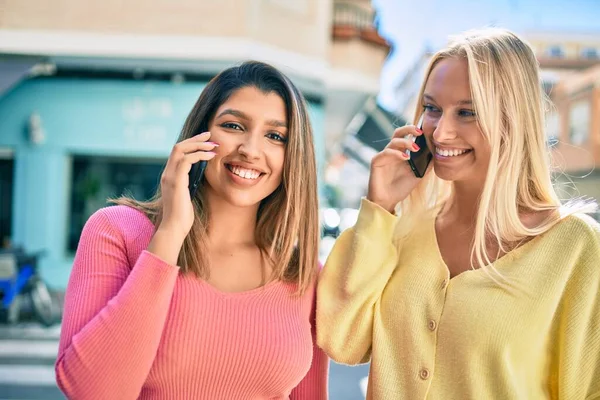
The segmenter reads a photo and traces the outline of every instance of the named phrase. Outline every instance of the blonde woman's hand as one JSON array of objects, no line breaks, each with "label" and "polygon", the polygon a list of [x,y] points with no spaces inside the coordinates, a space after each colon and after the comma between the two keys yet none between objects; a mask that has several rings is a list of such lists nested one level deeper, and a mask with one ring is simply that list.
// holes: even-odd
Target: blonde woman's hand
[{"label": "blonde woman's hand", "polygon": [[406,153],[407,149],[412,152],[419,151],[415,143],[407,136],[411,134],[415,136],[419,136],[423,133],[413,125],[408,125],[395,130],[393,137],[388,145],[372,159],[371,164],[369,181],[367,199],[379,205],[393,214],[396,205],[407,197],[417,184],[419,180],[412,171],[407,161],[409,158]]},{"label": "blonde woman's hand", "polygon": [[[210,133],[206,132],[177,143],[173,148],[167,162],[160,181],[162,205],[162,219],[148,249],[169,261],[177,260],[177,255],[183,242],[194,222],[194,211],[189,192],[189,173],[193,164],[198,162],[211,160],[215,155],[214,149],[219,145],[208,141]],[[165,240],[172,244],[165,246]],[[157,239],[161,244],[157,245]]]}]

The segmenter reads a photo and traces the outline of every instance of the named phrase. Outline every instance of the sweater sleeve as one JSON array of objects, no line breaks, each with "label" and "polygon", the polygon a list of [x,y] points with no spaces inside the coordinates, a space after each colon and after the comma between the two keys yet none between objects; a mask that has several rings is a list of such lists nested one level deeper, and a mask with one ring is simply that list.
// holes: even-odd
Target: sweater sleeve
[{"label": "sweater sleeve", "polygon": [[[100,210],[90,217],[83,230],[65,296],[64,312],[58,357],[55,365],[56,379],[60,388],[68,398],[85,399],[132,399],[137,398],[151,368],[162,334],[179,268],[168,264],[147,251],[142,252],[132,269],[129,264],[123,236],[109,221],[106,210]],[[133,224],[137,222],[133,217],[127,223]]]},{"label": "sweater sleeve", "polygon": [[396,221],[396,217],[377,205],[363,198],[356,226],[341,234],[328,258],[320,278],[318,289],[317,326],[317,342],[332,359],[340,363],[355,364],[369,362],[371,351],[374,308],[394,270],[397,263],[397,249],[392,240]]},{"label": "sweater sleeve", "polygon": [[290,400],[328,400],[328,383],[329,359],[322,349],[316,344],[316,294],[314,297],[310,315],[311,325],[311,330],[313,341],[313,354],[311,366],[307,374],[295,389],[293,389],[290,395]]},{"label": "sweater sleeve", "polygon": [[600,226],[596,223],[591,223],[584,228],[593,227],[597,231],[590,235],[590,229],[573,233],[573,237],[577,238],[579,243],[585,243],[586,250],[582,253],[563,295],[560,314],[557,319],[558,327],[558,342],[555,346],[554,358],[554,375],[559,399],[600,399]]}]

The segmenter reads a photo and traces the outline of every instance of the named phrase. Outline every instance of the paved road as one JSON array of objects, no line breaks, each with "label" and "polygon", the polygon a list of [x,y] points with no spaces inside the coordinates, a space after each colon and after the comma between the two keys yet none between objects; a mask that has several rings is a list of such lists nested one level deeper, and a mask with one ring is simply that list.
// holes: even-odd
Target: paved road
[{"label": "paved road", "polygon": [[24,324],[13,327],[0,326],[0,400],[47,400],[64,399],[55,382],[53,365],[57,354],[59,333],[60,328],[56,327],[48,329],[41,328],[34,324]]},{"label": "paved road", "polygon": [[[64,398],[55,383],[54,370],[53,365],[56,357],[60,330],[59,326],[48,329],[44,329],[33,323],[26,323],[11,327],[0,325],[0,400],[56,400]],[[361,389],[361,383],[368,373],[368,366],[348,367],[332,363],[330,370],[330,400],[364,400],[364,395]]]}]

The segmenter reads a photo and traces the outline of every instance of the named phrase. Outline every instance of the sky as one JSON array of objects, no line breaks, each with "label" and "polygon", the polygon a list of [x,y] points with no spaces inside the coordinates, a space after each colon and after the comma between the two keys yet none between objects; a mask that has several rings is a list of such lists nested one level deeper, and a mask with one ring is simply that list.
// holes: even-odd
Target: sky
[{"label": "sky", "polygon": [[402,77],[407,68],[411,66],[427,45],[436,50],[444,45],[449,35],[469,29],[493,25],[513,30],[518,33],[523,31],[582,32],[597,33],[600,37],[600,0],[375,0],[371,1],[377,12],[380,35],[393,44],[394,50],[389,56],[382,71],[379,101],[385,107],[393,111],[395,107],[393,88]]}]

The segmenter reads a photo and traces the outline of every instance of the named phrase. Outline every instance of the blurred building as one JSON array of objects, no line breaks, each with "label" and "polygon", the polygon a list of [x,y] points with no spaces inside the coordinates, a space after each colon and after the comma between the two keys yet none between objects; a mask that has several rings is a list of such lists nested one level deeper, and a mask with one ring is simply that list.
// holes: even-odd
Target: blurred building
[{"label": "blurred building", "polygon": [[[553,145],[553,161],[560,195],[566,198],[575,195],[587,196],[600,199],[600,96],[600,33],[540,32],[523,32],[522,37],[528,41],[535,51],[541,70],[541,77],[546,93],[551,101],[547,111],[546,124],[548,139]],[[417,95],[433,51],[426,47],[396,87],[396,95],[399,105],[397,113],[408,121],[412,121],[418,102]]]},{"label": "blurred building", "polygon": [[346,134],[346,129],[354,115],[363,109],[366,102],[378,94],[380,73],[382,67],[390,49],[386,41],[378,34],[375,22],[375,14],[369,0],[347,0],[341,1],[335,0],[334,7],[332,33],[333,39],[331,50],[332,75],[328,80],[328,100],[326,104],[326,112],[327,150],[330,155],[338,152],[341,141]]},{"label": "blurred building", "polygon": [[0,236],[5,246],[9,241],[30,251],[45,249],[48,255],[42,262],[42,276],[55,288],[65,287],[81,230],[89,215],[106,204],[105,199],[127,191],[137,198],[148,198],[156,189],[162,167],[187,115],[207,81],[224,68],[248,59],[256,59],[272,63],[290,76],[307,98],[314,127],[319,169],[323,172],[328,137],[342,131],[367,98],[378,91],[380,70],[389,49],[373,27],[374,15],[369,0],[248,0],[108,1],[100,3],[65,0],[54,2],[5,0],[0,3]]},{"label": "blurred building", "polygon": [[553,158],[560,195],[565,197],[584,196],[600,199],[600,33],[564,33],[530,32],[526,37],[536,52],[539,61],[546,90],[552,104],[547,114],[547,131],[549,140],[553,145]]},{"label": "blurred building", "polygon": [[[379,91],[379,73],[390,50],[389,44],[378,34],[376,17],[369,0],[334,1],[332,63],[337,75],[329,80],[330,84],[326,112],[327,164],[325,168],[325,195],[327,204],[336,207],[356,207],[365,192],[368,179],[368,167],[370,159],[381,145],[385,145],[389,139],[390,128],[397,119],[377,104],[376,97]],[[356,59],[353,54],[362,54]]]},{"label": "blurred building", "polygon": [[554,149],[554,162],[556,166],[557,176],[565,196],[582,195],[600,200],[600,62],[594,66],[573,74],[560,80],[554,87],[551,96],[555,107],[550,116],[554,128],[550,133],[550,139],[556,143]]}]

